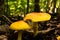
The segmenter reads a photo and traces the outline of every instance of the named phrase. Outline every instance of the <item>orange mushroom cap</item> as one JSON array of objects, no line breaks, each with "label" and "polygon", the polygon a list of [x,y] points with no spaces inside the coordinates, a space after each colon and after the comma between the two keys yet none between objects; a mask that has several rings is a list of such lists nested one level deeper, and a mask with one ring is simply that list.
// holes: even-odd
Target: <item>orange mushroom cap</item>
[{"label": "orange mushroom cap", "polygon": [[15,22],[10,25],[10,29],[15,30],[26,30],[31,28],[30,25],[29,25],[25,22],[21,20],[22,21],[19,21]]},{"label": "orange mushroom cap", "polygon": [[24,19],[24,21],[29,20],[33,21],[34,22],[45,21],[50,20],[51,16],[50,14],[46,13],[30,13],[26,15]]}]

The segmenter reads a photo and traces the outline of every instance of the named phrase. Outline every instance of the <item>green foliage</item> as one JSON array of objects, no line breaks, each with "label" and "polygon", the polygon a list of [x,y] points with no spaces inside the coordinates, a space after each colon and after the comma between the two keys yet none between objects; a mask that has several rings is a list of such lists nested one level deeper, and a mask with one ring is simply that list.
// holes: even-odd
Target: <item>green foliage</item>
[{"label": "green foliage", "polygon": [[40,4],[41,6],[40,7],[45,9],[46,7],[46,0],[41,0]]},{"label": "green foliage", "polygon": [[[5,2],[5,5],[7,5],[8,4],[9,7],[9,11],[7,11],[7,14],[16,16],[22,13],[21,12],[23,12],[23,15],[24,13],[27,13],[27,0],[8,0],[8,2]],[[30,0],[30,2],[29,2],[29,12],[32,12],[33,11],[33,6],[34,4],[33,4],[33,1]],[[9,13],[10,10],[10,13]],[[8,8],[6,7],[6,8]],[[7,9],[6,10],[7,10]]]},{"label": "green foliage", "polygon": [[[11,15],[17,16],[17,15],[21,14],[21,11],[24,15],[25,14],[27,13],[27,0],[7,0],[9,1],[5,1],[5,5],[9,4],[8,5],[8,7],[7,6],[5,7],[6,11],[6,14]],[[46,6],[49,6],[51,4],[49,4],[50,0],[40,0],[39,5],[40,5],[40,9],[44,9],[45,11],[49,8]],[[28,11],[30,12],[34,11],[34,0],[29,0],[29,10]],[[57,0],[56,7],[57,8],[58,8],[60,1],[60,0]],[[52,5],[54,5],[53,3]],[[7,10],[8,9],[8,12]],[[48,4],[48,5],[47,5],[47,4]]]}]

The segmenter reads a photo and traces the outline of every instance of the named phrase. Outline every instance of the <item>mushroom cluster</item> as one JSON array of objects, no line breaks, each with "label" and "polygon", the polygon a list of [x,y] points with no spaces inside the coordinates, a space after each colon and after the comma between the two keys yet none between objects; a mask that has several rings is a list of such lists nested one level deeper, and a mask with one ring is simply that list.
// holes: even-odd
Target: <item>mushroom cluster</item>
[{"label": "mushroom cluster", "polygon": [[[21,39],[22,33],[24,30],[32,29],[33,27],[34,35],[35,37],[38,33],[38,22],[40,22],[50,20],[51,17],[52,16],[47,13],[42,13],[32,12],[34,13],[30,13],[25,16],[23,20],[15,22],[10,25],[10,29],[18,31],[18,39],[16,40],[23,40]],[[32,28],[31,25],[30,25],[25,21],[29,21],[30,19],[32,22],[32,26],[33,24]]]}]

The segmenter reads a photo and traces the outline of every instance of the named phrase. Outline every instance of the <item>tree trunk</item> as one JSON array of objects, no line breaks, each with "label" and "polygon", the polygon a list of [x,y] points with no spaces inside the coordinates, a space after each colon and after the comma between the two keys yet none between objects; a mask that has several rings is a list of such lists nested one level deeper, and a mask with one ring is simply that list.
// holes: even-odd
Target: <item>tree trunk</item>
[{"label": "tree trunk", "polygon": [[29,11],[29,0],[27,0],[27,14]]},{"label": "tree trunk", "polygon": [[39,0],[35,0],[34,3],[34,12],[40,12]]},{"label": "tree trunk", "polygon": [[4,13],[4,0],[0,0],[0,18]]}]

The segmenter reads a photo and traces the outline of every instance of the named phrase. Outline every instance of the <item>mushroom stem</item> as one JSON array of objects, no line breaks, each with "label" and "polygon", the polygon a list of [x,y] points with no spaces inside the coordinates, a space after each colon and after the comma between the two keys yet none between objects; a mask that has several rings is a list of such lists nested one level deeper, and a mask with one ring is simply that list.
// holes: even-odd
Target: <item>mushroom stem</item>
[{"label": "mushroom stem", "polygon": [[35,37],[38,33],[38,23],[37,22],[33,22],[33,25],[34,35]]},{"label": "mushroom stem", "polygon": [[22,40],[22,31],[19,31],[18,34],[18,39],[16,40]]}]

